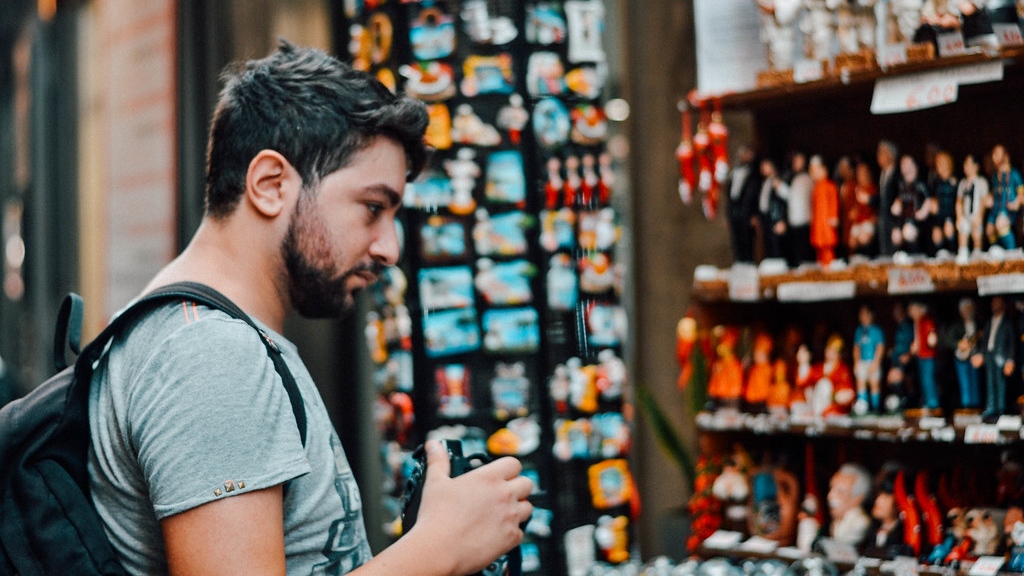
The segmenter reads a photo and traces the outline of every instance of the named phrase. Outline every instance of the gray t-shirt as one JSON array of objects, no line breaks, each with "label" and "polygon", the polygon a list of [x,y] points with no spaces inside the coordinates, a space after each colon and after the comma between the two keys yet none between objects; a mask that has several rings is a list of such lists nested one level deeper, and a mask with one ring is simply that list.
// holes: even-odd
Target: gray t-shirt
[{"label": "gray t-shirt", "polygon": [[[307,418],[307,441],[303,449],[287,393],[258,335],[250,326],[223,313],[188,301],[182,301],[158,308],[111,345],[94,378],[90,396],[91,443],[89,469],[92,496],[106,527],[106,532],[129,574],[158,574],[168,572],[159,520],[219,499],[283,484],[285,546],[288,574],[343,574],[363,564],[371,557],[362,516],[362,507],[357,485],[321,397],[293,344],[261,324],[281,350],[303,396]],[[246,530],[240,526],[223,526],[223,545],[230,546],[233,532]]]}]

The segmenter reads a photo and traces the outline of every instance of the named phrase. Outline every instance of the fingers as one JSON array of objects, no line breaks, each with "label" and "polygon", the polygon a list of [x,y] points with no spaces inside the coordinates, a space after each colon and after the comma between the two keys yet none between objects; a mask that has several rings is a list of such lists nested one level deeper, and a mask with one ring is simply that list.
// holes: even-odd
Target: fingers
[{"label": "fingers", "polygon": [[426,479],[428,480],[435,475],[444,478],[450,477],[450,462],[447,452],[439,441],[435,440],[429,440],[424,446],[427,458],[427,468]]}]

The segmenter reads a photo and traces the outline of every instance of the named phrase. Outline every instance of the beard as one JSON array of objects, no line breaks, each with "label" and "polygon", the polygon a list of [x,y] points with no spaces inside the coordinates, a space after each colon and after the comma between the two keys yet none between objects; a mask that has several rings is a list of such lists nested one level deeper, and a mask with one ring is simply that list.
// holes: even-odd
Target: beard
[{"label": "beard", "polygon": [[332,247],[323,221],[317,216],[309,199],[301,197],[281,246],[281,252],[287,275],[286,281],[291,305],[301,316],[312,319],[341,318],[354,308],[355,296],[358,291],[346,288],[350,278],[362,272],[369,272],[378,277],[384,266],[378,263],[359,265],[345,271],[339,271],[336,265]]}]

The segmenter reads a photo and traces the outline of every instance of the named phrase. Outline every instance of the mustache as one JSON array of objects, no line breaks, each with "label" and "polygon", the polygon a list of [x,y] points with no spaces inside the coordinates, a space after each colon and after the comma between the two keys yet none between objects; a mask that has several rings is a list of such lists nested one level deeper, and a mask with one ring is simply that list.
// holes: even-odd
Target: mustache
[{"label": "mustache", "polygon": [[350,269],[347,275],[354,275],[363,272],[367,272],[377,277],[381,276],[383,272],[388,266],[385,265],[379,262],[374,261],[374,262],[364,264],[360,264]]}]

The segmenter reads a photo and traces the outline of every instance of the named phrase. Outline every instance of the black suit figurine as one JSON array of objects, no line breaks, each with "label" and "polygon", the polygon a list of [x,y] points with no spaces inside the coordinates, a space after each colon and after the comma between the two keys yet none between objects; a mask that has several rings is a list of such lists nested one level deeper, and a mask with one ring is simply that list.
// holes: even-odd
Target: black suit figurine
[{"label": "black suit figurine", "polygon": [[760,173],[752,150],[745,146],[738,151],[738,163],[731,171],[725,190],[728,195],[728,214],[734,261],[752,263],[754,259],[755,229],[758,213],[758,202],[761,185]]},{"label": "black suit figurine", "polygon": [[1006,303],[1002,296],[993,296],[991,302],[992,317],[985,326],[979,337],[979,353],[973,357],[974,366],[985,366],[986,400],[983,417],[987,419],[997,418],[1006,411],[1007,381],[1015,366],[1016,339],[1015,324],[1006,313]]}]

